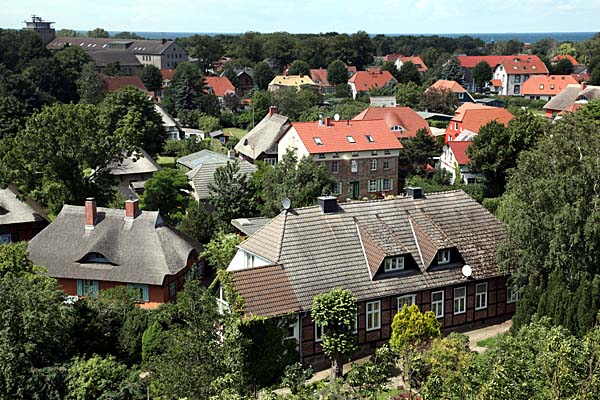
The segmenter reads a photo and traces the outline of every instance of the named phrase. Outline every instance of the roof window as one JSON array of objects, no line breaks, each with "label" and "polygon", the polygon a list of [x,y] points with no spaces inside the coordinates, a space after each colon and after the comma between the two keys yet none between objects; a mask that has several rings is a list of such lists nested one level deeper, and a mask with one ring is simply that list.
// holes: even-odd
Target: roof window
[{"label": "roof window", "polygon": [[544,88],[544,84],[540,84],[539,87],[540,90],[543,90]]},{"label": "roof window", "polygon": [[366,138],[368,142],[372,143],[375,142],[374,138],[370,135],[365,135]]},{"label": "roof window", "polygon": [[319,138],[321,137],[313,137],[314,142],[318,145],[323,145],[323,143],[321,139]]},{"label": "roof window", "polygon": [[354,140],[353,136],[346,136],[346,140],[347,139],[349,143],[356,143],[355,138]]}]

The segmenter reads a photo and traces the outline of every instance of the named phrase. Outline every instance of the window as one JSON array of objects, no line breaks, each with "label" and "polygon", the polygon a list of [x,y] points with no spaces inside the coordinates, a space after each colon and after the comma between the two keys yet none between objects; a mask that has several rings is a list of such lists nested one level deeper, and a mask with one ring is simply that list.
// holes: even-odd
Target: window
[{"label": "window", "polygon": [[485,283],[481,283],[476,285],[475,300],[475,310],[479,310],[487,308],[487,295],[488,285],[486,281]]},{"label": "window", "polygon": [[388,149],[385,149],[384,151],[384,155],[390,155],[391,153],[392,152]]},{"label": "window", "polygon": [[275,166],[277,163],[277,158],[266,158],[262,160],[268,165]]},{"label": "window", "polygon": [[554,90],[555,86],[554,85],[550,85],[550,89],[553,90]]},{"label": "window", "polygon": [[99,282],[96,280],[77,280],[77,296],[97,296],[99,291]]},{"label": "window", "polygon": [[368,192],[376,192],[378,191],[377,184],[377,180],[368,180]]},{"label": "window", "polygon": [[332,161],[331,164],[331,172],[333,173],[337,173],[339,168],[338,161]]},{"label": "window", "polygon": [[324,326],[315,322],[315,342],[321,342],[324,330]]},{"label": "window", "polygon": [[521,81],[521,76],[519,75],[515,75],[515,83],[520,83]]},{"label": "window", "polygon": [[370,162],[370,170],[373,171],[377,170],[377,159],[371,159]]},{"label": "window", "polygon": [[173,298],[176,296],[177,288],[177,283],[178,282],[174,281],[169,284],[169,298]]},{"label": "window", "polygon": [[380,328],[381,317],[380,310],[380,301],[366,302],[366,330],[369,331],[375,330]]},{"label": "window", "polygon": [[354,173],[358,172],[358,162],[355,160],[351,160],[351,172]]},{"label": "window", "polygon": [[338,152],[334,152],[332,155],[332,158],[339,158],[339,154]]},{"label": "window", "polygon": [[355,138],[354,140],[353,136],[346,136],[346,140],[347,139],[349,143],[356,143]]},{"label": "window", "polygon": [[384,271],[387,272],[403,270],[404,268],[404,257],[395,257],[393,258],[389,258],[385,259],[384,264]]},{"label": "window", "polygon": [[407,295],[399,296],[397,299],[397,309],[400,310],[402,309],[404,305],[409,306],[416,304],[416,295],[414,294],[409,294],[411,295]]},{"label": "window", "polygon": [[223,290],[222,286],[219,286],[217,299],[216,298],[218,309],[219,314],[223,314],[226,312],[224,311],[229,311],[229,305],[227,302],[225,294]]},{"label": "window", "polygon": [[440,250],[438,253],[438,264],[446,264],[450,262],[450,250],[446,249],[444,250]]},{"label": "window", "polygon": [[318,137],[313,137],[314,142],[318,145],[323,145],[323,144],[322,140]]},{"label": "window", "polygon": [[459,92],[458,94],[458,98],[461,99],[465,98],[464,97],[464,93],[463,92]]},{"label": "window", "polygon": [[460,314],[465,313],[466,309],[466,287],[461,287],[459,288],[454,288],[454,314]]},{"label": "window", "polygon": [[517,287],[508,285],[510,286],[507,286],[507,303],[514,303],[518,301],[519,297],[519,293]]},{"label": "window", "polygon": [[454,130],[458,130],[458,122],[455,122],[454,125]]},{"label": "window", "polygon": [[11,242],[11,234],[3,234],[1,235],[0,236],[0,245],[5,244],[7,244]]},{"label": "window", "polygon": [[356,152],[352,152],[352,157],[358,157],[359,153],[355,151]]},{"label": "window", "polygon": [[371,153],[371,155],[376,156],[378,154],[377,150],[372,150]]},{"label": "window", "polygon": [[[135,289],[138,294],[138,300],[141,301],[148,302],[149,300],[149,290],[148,285],[140,284],[128,284],[128,286],[134,289]],[[169,286],[169,290],[170,292],[170,288]]]},{"label": "window", "polygon": [[343,188],[343,183],[341,182],[337,182],[334,189],[335,193],[333,194],[338,195],[342,194]]},{"label": "window", "polygon": [[296,319],[293,321],[287,321],[286,325],[285,326],[287,334],[285,339],[296,339],[300,336],[298,335],[299,327],[298,320]]},{"label": "window", "polygon": [[389,178],[384,178],[383,181],[383,186],[382,191],[389,191],[393,190],[393,179]]},{"label": "window", "polygon": [[254,265],[254,255],[245,252],[244,254],[245,256],[245,267],[248,268],[252,268]]},{"label": "window", "polygon": [[544,84],[540,84],[539,87],[540,90],[543,90],[544,88]]},{"label": "window", "polygon": [[365,139],[366,138],[368,142],[372,143],[375,142],[374,138],[370,135],[365,135]]},{"label": "window", "polygon": [[94,263],[110,263],[110,262],[105,256],[100,253],[96,252],[90,252],[83,260],[83,262]]},{"label": "window", "polygon": [[325,157],[325,153],[319,153],[318,156],[319,159],[324,159]]},{"label": "window", "polygon": [[436,318],[440,318],[444,316],[444,292],[442,291],[438,291],[436,292],[432,292],[431,295],[431,309],[434,313],[436,317]]},{"label": "window", "polygon": [[515,85],[514,88],[514,93],[515,95],[520,94],[520,85]]},{"label": "window", "polygon": [[384,159],[383,162],[383,169],[386,170],[390,169],[390,159]]}]

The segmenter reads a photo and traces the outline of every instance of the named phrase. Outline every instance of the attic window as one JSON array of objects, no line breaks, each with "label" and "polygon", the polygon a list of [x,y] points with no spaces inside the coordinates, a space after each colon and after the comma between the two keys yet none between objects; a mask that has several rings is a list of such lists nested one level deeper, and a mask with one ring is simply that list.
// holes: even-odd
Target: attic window
[{"label": "attic window", "polygon": [[314,142],[318,145],[323,145],[323,143],[321,139],[319,138],[321,137],[313,137]]},{"label": "attic window", "polygon": [[374,138],[370,135],[365,135],[366,138],[368,142],[372,143],[375,142]]},{"label": "attic window", "polygon": [[550,89],[552,90],[556,87],[554,85],[550,85]]},{"label": "attic window", "polygon": [[440,250],[438,253],[438,259],[437,257],[438,264],[448,264],[450,261],[450,250],[448,249],[443,249],[445,250]]},{"label": "attic window", "polygon": [[534,71],[536,68],[535,64],[534,66],[531,67]]},{"label": "attic window", "polygon": [[400,256],[401,257],[394,257],[385,259],[384,264],[384,272],[388,272],[399,271],[404,270],[404,257]]},{"label": "attic window", "polygon": [[405,130],[401,125],[395,125],[393,126],[392,127],[392,131],[399,131],[401,132]]},{"label": "attic window", "polygon": [[112,264],[105,256],[100,253],[96,252],[90,252],[79,262],[86,263],[95,263]]},{"label": "attic window", "polygon": [[0,206],[0,215],[6,215],[8,212],[9,211],[4,208]]},{"label": "attic window", "polygon": [[544,89],[544,84],[540,84],[539,89],[542,90]]},{"label": "attic window", "polygon": [[349,143],[356,143],[355,139],[351,136],[346,136],[347,139]]}]

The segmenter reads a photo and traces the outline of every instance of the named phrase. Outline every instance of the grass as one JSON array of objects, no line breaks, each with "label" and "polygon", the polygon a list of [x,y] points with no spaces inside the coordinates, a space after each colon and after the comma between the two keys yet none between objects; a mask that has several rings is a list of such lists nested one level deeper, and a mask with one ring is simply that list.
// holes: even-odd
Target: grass
[{"label": "grass", "polygon": [[400,394],[401,392],[401,390],[397,389],[391,389],[384,392],[378,393],[376,396],[376,400],[387,400],[396,395]]},{"label": "grass", "polygon": [[498,338],[496,337],[489,337],[491,338],[484,339],[477,342],[477,346],[479,347],[483,347],[488,348],[494,344],[495,344]]},{"label": "grass", "polygon": [[243,129],[237,128],[225,128],[224,127],[223,132],[228,132],[230,133],[237,138],[240,139],[247,133],[248,133],[248,131]]},{"label": "grass", "polygon": [[167,156],[159,156],[157,160],[157,163],[162,167],[171,167],[175,165],[175,157]]}]

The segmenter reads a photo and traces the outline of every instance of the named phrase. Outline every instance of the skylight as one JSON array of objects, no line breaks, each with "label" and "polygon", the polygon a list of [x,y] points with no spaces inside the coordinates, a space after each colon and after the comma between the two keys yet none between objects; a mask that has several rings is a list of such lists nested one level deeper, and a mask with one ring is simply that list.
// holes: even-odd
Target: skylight
[{"label": "skylight", "polygon": [[319,138],[321,137],[313,137],[314,142],[318,145],[323,145],[323,143],[321,139]]},{"label": "skylight", "polygon": [[368,142],[372,143],[375,142],[374,138],[370,135],[365,135],[366,138]]},{"label": "skylight", "polygon": [[346,137],[349,143],[356,143],[355,139],[351,136],[348,136]]}]

